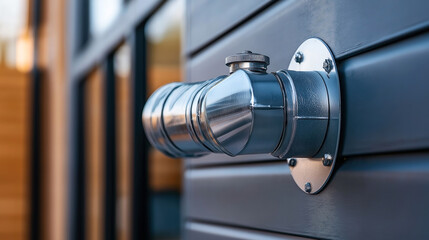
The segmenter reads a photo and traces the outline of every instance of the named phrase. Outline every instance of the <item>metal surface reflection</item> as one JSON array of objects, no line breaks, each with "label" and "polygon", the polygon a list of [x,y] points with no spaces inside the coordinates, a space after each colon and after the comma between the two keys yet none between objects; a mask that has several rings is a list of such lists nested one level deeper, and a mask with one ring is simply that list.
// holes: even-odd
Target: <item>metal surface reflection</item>
[{"label": "metal surface reflection", "polygon": [[225,153],[232,156],[243,154],[273,152],[276,148],[281,137],[284,123],[283,100],[283,94],[278,79],[272,74],[250,72],[250,71],[239,70],[228,76],[224,76],[201,83],[183,84],[174,83],[166,85],[153,94],[146,104],[143,114],[143,122],[149,141],[156,147],[168,155],[178,157],[196,156],[212,152]]},{"label": "metal surface reflection", "polygon": [[289,68],[272,73],[265,73],[270,60],[267,56],[246,51],[226,58],[226,63],[230,68],[230,75],[224,76],[198,83],[172,83],[161,88],[150,97],[143,111],[143,122],[147,137],[152,145],[166,154],[175,157],[193,157],[211,153],[223,153],[232,156],[247,154],[271,153],[274,157],[287,158],[294,178],[301,189],[307,193],[312,194],[319,192],[325,185],[332,171],[338,149],[340,111],[339,82],[334,59],[328,47],[319,39],[309,39],[300,46],[294,56],[290,64]]}]

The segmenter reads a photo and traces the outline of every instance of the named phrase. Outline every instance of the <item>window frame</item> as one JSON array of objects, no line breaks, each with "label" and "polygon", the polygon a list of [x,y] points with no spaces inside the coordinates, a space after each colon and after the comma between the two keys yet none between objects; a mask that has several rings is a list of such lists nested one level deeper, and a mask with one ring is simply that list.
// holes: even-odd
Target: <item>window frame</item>
[{"label": "window frame", "polygon": [[122,11],[106,32],[89,39],[89,0],[77,0],[69,2],[68,33],[69,39],[67,48],[68,54],[68,71],[67,75],[69,94],[69,164],[68,205],[67,238],[71,240],[85,239],[85,167],[84,110],[85,106],[84,97],[84,84],[88,74],[99,65],[103,67],[104,77],[103,81],[105,108],[104,122],[105,126],[105,176],[103,180],[106,186],[104,203],[105,219],[103,225],[104,239],[116,239],[116,188],[107,187],[116,183],[115,164],[116,166],[115,145],[115,96],[114,92],[115,74],[113,60],[113,54],[125,40],[131,47],[131,83],[132,95],[130,96],[132,105],[131,127],[133,128],[131,142],[132,156],[131,203],[131,239],[149,239],[150,233],[149,213],[148,144],[144,134],[141,122],[141,114],[146,98],[146,47],[145,24],[156,11],[161,8],[166,1],[158,0],[142,0],[125,1]]}]

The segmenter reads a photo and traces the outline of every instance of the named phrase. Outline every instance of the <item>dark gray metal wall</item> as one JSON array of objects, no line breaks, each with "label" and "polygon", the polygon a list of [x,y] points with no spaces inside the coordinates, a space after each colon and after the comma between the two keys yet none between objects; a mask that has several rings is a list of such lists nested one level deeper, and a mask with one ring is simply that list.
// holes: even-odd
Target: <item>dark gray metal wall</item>
[{"label": "dark gray metal wall", "polygon": [[[255,155],[232,158],[219,155],[212,155],[198,159],[187,159],[185,165],[184,217],[185,239],[292,239],[297,236],[313,238],[348,239],[429,239],[427,227],[429,220],[429,123],[429,16],[429,2],[421,0],[403,1],[382,0],[378,1],[309,0],[272,2],[230,1],[220,4],[216,1],[188,0],[187,23],[185,37],[186,81],[203,81],[229,72],[224,63],[225,56],[247,49],[268,55],[271,59],[270,71],[286,68],[296,48],[307,38],[318,37],[324,40],[332,49],[338,61],[342,88],[343,119],[341,157],[338,169],[326,189],[316,196],[305,195],[295,184],[285,162],[265,155]],[[212,6],[220,14],[208,14]]]}]

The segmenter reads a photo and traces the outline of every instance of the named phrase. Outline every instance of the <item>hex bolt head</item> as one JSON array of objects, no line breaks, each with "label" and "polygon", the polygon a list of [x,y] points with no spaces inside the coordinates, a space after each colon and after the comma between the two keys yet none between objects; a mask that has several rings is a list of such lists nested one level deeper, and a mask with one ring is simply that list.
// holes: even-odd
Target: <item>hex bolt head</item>
[{"label": "hex bolt head", "polygon": [[333,64],[331,59],[325,59],[325,61],[323,63],[323,68],[328,74],[332,71],[333,67]]},{"label": "hex bolt head", "polygon": [[302,52],[297,52],[295,55],[294,60],[295,58],[295,62],[300,63],[304,60],[304,56]]},{"label": "hex bolt head", "polygon": [[329,154],[325,154],[323,160],[323,165],[326,166],[331,166],[333,161],[333,159],[331,155]]},{"label": "hex bolt head", "polygon": [[307,193],[311,193],[312,187],[310,182],[307,182],[305,185],[305,192]]},{"label": "hex bolt head", "polygon": [[294,167],[296,165],[297,161],[297,160],[293,158],[289,158],[288,161],[288,165],[292,167]]}]

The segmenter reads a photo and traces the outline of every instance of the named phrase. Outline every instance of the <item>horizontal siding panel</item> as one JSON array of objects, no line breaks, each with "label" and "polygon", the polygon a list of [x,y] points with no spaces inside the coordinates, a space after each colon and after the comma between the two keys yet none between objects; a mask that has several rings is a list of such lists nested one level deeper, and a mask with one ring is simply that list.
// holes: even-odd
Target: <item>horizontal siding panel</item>
[{"label": "horizontal siding panel", "polygon": [[[379,46],[388,41],[429,27],[429,16],[426,11],[429,7],[429,1],[415,0],[406,1],[396,0],[385,0],[373,1],[369,0],[357,1],[327,0],[314,1],[308,0],[291,0],[287,1],[281,1],[225,36],[188,61],[188,81],[199,81],[211,78],[229,72],[224,65],[225,56],[246,50],[262,53],[271,57],[270,71],[287,67],[292,56],[297,47],[305,40],[311,37],[318,37],[322,39],[331,47],[335,56],[343,58],[375,46]],[[205,8],[209,9],[215,1],[211,1]],[[227,13],[218,13],[220,18]],[[207,25],[208,20],[201,23]]]},{"label": "horizontal siding panel", "polygon": [[429,153],[412,153],[408,154],[347,158],[338,169],[328,185],[320,194],[311,196],[304,193],[295,185],[285,162],[258,163],[243,165],[190,169],[185,173],[185,214],[187,219],[194,219],[248,227],[304,236],[312,236],[318,238],[341,239],[425,239],[429,238],[427,227],[429,220],[429,209],[426,205],[429,201]]},{"label": "horizontal siding panel", "polygon": [[187,53],[194,51],[211,41],[237,24],[258,11],[259,9],[271,3],[269,0],[236,0],[232,2],[229,0],[218,0],[214,1],[210,0],[187,0],[186,28],[186,39],[185,41]]},{"label": "horizontal siding panel", "polygon": [[261,231],[245,229],[241,228],[226,226],[216,225],[204,223],[192,222],[187,222],[185,225],[185,231],[184,233],[187,240],[247,240],[304,240],[310,238],[306,238],[282,234],[265,232]]},{"label": "horizontal siding panel", "polygon": [[344,134],[343,155],[375,153],[406,150],[429,149],[429,106],[429,76],[428,72],[429,54],[429,35],[428,33],[372,51],[344,61],[339,68],[343,87],[342,92],[343,98]]}]

